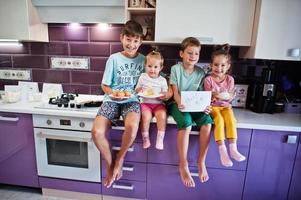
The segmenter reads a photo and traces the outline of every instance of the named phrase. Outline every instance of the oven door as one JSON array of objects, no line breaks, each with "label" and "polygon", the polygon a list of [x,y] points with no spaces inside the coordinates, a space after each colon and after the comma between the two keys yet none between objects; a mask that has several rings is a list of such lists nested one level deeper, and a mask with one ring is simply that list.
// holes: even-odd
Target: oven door
[{"label": "oven door", "polygon": [[93,142],[92,143],[91,132],[53,129],[34,128],[34,132],[36,152],[37,161],[38,175],[41,176],[61,178],[96,182],[101,182],[100,154]]}]

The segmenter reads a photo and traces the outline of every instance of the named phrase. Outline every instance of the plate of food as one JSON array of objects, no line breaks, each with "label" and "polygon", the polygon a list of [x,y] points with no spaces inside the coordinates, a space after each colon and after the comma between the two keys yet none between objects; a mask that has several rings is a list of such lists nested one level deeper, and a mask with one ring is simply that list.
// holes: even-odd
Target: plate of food
[{"label": "plate of food", "polygon": [[148,89],[148,90],[138,93],[137,95],[144,98],[158,98],[163,96],[163,94],[161,93],[157,93],[152,90],[153,89]]},{"label": "plate of food", "polygon": [[113,91],[113,93],[109,95],[110,98],[114,100],[124,100],[132,97],[132,96],[131,92],[127,91]]}]

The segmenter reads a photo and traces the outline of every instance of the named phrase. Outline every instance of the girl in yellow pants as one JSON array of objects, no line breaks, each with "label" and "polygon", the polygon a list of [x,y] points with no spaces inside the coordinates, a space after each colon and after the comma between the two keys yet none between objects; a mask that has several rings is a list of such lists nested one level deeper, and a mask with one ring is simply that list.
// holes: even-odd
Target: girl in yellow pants
[{"label": "girl in yellow pants", "polygon": [[212,110],[211,114],[213,118],[214,122],[214,132],[215,140],[218,145],[221,163],[227,167],[231,167],[233,164],[229,157],[225,143],[225,128],[226,130],[226,138],[229,142],[229,146],[230,156],[237,161],[241,161],[245,160],[245,156],[239,153],[237,149],[237,136],[236,121],[231,104],[230,103],[233,99],[235,95],[234,81],[233,77],[227,74],[230,67],[230,63],[231,57],[229,53],[230,48],[228,44],[217,47],[212,54],[211,61],[212,59],[211,66],[212,71],[211,75],[206,77],[204,81],[204,86],[206,90],[212,91]]}]

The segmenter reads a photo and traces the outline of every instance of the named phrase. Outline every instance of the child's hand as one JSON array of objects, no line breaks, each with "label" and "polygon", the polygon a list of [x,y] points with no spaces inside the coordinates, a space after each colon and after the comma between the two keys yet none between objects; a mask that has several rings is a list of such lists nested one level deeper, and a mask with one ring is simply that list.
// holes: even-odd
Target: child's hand
[{"label": "child's hand", "polygon": [[171,98],[172,94],[169,92],[163,92],[159,93],[163,95],[160,97],[159,98],[164,101],[166,101]]},{"label": "child's hand", "polygon": [[208,114],[211,112],[212,108],[212,106],[210,105],[206,107],[204,111],[207,115]]},{"label": "child's hand", "polygon": [[142,93],[143,92],[143,88],[141,87],[137,88],[136,89],[136,93]]},{"label": "child's hand", "polygon": [[182,104],[176,104],[178,105],[178,109],[181,111],[185,109],[185,106]]}]

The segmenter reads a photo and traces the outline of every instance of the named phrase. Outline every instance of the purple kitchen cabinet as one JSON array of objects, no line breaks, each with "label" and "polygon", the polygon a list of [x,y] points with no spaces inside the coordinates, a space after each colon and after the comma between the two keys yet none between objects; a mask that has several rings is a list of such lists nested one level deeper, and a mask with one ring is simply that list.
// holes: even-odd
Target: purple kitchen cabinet
[{"label": "purple kitchen cabinet", "polygon": [[289,187],[291,177],[297,148],[297,143],[292,142],[292,138],[298,137],[299,133],[290,132],[272,131],[258,130],[254,130],[252,135],[250,151],[245,184],[243,199],[248,200],[262,200],[271,199],[275,200],[277,199],[282,200],[287,198]]},{"label": "purple kitchen cabinet", "polygon": [[[146,163],[130,162],[125,161],[123,165],[123,174],[122,179],[128,180],[145,181],[146,181],[146,168],[147,164]],[[103,159],[102,164],[102,177],[106,177],[106,168],[103,166],[105,166],[105,162]]]},{"label": "purple kitchen cabinet", "polygon": [[[112,140],[121,141],[124,131],[124,127],[120,126],[118,127],[112,127],[114,128],[110,130],[108,136],[109,140]],[[136,136],[135,142],[142,142],[142,139],[140,129],[139,129],[137,133],[137,138]]]},{"label": "purple kitchen cabinet", "polygon": [[299,136],[299,141],[297,153],[295,162],[294,167],[291,184],[290,187],[288,199],[291,200],[300,200],[301,198],[301,162],[301,140]]},{"label": "purple kitchen cabinet", "polygon": [[28,114],[1,113],[0,113],[0,183],[15,185],[34,187],[39,187],[35,155],[34,139],[33,130],[32,116]]},{"label": "purple kitchen cabinet", "polygon": [[146,182],[135,181],[131,180],[118,180],[120,181],[115,181],[111,187],[109,188],[107,188],[102,185],[102,194],[104,195],[119,196],[123,197],[132,198],[145,199],[146,197]]},{"label": "purple kitchen cabinet", "polygon": [[44,188],[62,190],[71,191],[87,193],[100,194],[101,194],[101,184],[99,183],[88,182],[82,181],[75,181],[71,180],[59,179],[44,177],[39,177],[40,187]]},{"label": "purple kitchen cabinet", "polygon": [[201,183],[197,175],[197,171],[196,167],[191,168],[191,170],[196,186],[195,188],[188,188],[183,185],[179,173],[178,166],[157,164],[148,164],[148,171],[147,194],[147,200],[166,200],[164,199],[180,200],[186,199],[193,200],[218,200],[223,199],[236,200],[241,199],[243,189],[243,185],[244,181],[245,171],[235,170],[229,170],[208,168],[208,172],[210,177],[209,181],[205,183]]},{"label": "purple kitchen cabinet", "polygon": [[[156,129],[153,123],[151,129],[151,146],[148,151],[148,162],[152,163],[169,164],[178,165],[177,137],[178,128],[174,125],[168,125],[166,131],[164,142],[164,150],[162,151],[155,149],[154,147],[156,139]],[[207,167],[220,168],[226,168],[221,165],[219,158],[219,155],[217,146],[215,142],[213,132],[211,132],[211,137],[206,162]],[[252,130],[250,129],[238,129],[238,148],[241,153],[247,157],[248,155],[250,141]],[[188,152],[188,161],[190,166],[197,166],[198,153],[199,149],[199,135],[190,135],[189,147]],[[237,162],[233,161],[234,165],[230,169],[246,170],[246,166],[247,162]]]},{"label": "purple kitchen cabinet", "polygon": [[[147,151],[143,149],[142,144],[140,143],[133,143],[133,144],[128,150],[125,157],[125,161],[143,162],[145,163],[147,160]],[[121,143],[120,141],[111,141],[111,148],[113,152],[113,156],[115,156],[120,149]]]}]

